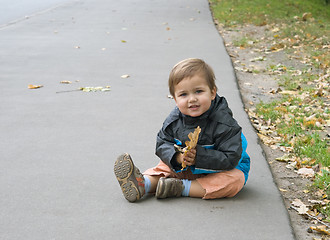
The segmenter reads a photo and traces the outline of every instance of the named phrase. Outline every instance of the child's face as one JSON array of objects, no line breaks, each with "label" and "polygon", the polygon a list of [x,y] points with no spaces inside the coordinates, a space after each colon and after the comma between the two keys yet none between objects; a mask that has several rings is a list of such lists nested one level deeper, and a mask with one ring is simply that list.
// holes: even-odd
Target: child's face
[{"label": "child's face", "polygon": [[198,74],[190,78],[185,78],[174,87],[174,98],[177,106],[182,113],[189,116],[193,117],[197,117],[203,114],[209,109],[211,105],[211,101],[215,99],[216,95],[216,89],[211,90],[208,85],[206,79],[202,75]]}]

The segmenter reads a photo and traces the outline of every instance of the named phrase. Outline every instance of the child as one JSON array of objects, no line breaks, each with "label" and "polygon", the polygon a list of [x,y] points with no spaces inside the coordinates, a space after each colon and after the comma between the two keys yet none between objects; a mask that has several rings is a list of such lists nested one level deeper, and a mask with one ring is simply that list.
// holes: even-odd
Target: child
[{"label": "child", "polygon": [[[169,77],[169,90],[175,101],[177,106],[166,119],[162,128],[157,135],[156,154],[161,160],[156,167],[148,169],[142,174],[134,164],[129,154],[124,154],[118,157],[114,167],[114,171],[126,199],[132,203],[149,193],[155,193],[156,198],[162,198],[186,196],[208,199],[231,197],[235,196],[243,187],[247,180],[250,167],[250,158],[246,152],[247,142],[238,123],[234,119],[225,99],[217,94],[217,90],[214,73],[210,66],[200,59],[187,59],[180,62],[173,67]],[[175,144],[184,147],[184,143],[189,140],[187,135],[199,126],[201,130],[196,148],[191,149],[184,153],[176,151]],[[182,169],[183,162],[187,167]]]}]

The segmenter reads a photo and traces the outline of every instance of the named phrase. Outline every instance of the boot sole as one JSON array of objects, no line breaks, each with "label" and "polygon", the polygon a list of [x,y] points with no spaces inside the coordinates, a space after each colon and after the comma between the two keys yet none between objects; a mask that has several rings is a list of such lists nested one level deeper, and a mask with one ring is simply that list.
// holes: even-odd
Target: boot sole
[{"label": "boot sole", "polygon": [[138,176],[135,176],[134,169],[135,168],[132,160],[129,154],[126,153],[119,156],[116,161],[114,167],[114,172],[122,190],[124,197],[130,202],[134,202],[140,199],[142,196],[139,191],[138,186],[138,182],[137,184],[136,177],[144,178],[143,177],[143,175],[138,171],[140,170],[136,169],[137,171]]}]

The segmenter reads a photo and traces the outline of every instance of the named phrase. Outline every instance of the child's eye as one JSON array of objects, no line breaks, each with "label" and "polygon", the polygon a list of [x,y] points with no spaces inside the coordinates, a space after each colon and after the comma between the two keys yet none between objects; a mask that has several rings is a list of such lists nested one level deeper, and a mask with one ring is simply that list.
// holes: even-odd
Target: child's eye
[{"label": "child's eye", "polygon": [[178,97],[184,97],[188,94],[184,93],[182,93],[178,95],[180,96]]},{"label": "child's eye", "polygon": [[202,93],[204,91],[202,90],[196,90],[196,93]]}]

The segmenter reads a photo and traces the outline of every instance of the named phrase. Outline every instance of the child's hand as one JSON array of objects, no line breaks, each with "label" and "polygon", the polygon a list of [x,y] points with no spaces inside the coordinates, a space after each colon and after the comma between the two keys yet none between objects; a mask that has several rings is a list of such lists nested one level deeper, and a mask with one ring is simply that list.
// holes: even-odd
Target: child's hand
[{"label": "child's hand", "polygon": [[177,162],[180,164],[184,163],[183,162],[188,166],[195,165],[196,149],[192,149],[188,150],[185,154],[181,153],[177,154]]},{"label": "child's hand", "polygon": [[189,150],[185,153],[187,154],[183,154],[183,160],[186,164],[188,166],[195,165],[196,149],[194,148]]}]

